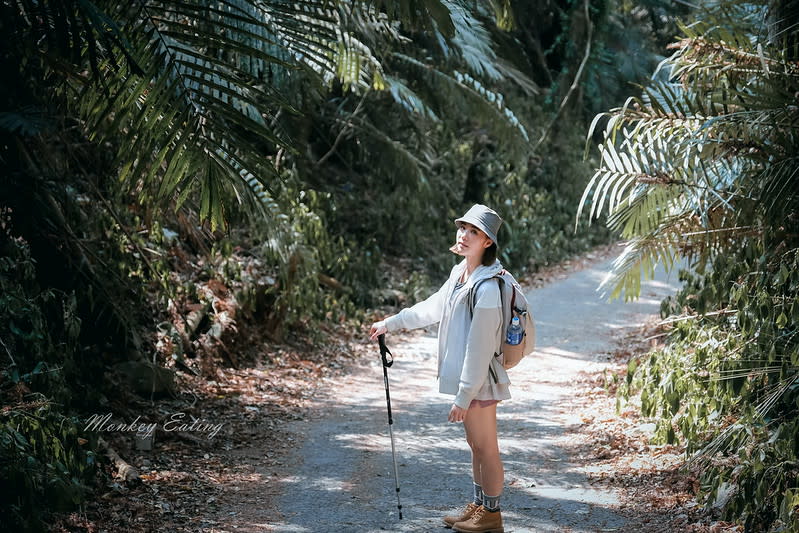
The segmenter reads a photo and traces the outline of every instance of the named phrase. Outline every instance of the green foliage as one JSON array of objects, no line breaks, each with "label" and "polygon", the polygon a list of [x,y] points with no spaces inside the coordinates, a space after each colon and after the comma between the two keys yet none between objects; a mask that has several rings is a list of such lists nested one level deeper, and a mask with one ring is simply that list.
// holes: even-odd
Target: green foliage
[{"label": "green foliage", "polygon": [[[307,322],[308,317],[350,312],[347,303],[366,306],[377,278],[375,265],[385,256],[411,255],[440,264],[450,239],[448,222],[473,201],[513,204],[504,259],[517,269],[549,263],[595,243],[592,230],[571,238],[563,219],[573,203],[571,185],[584,170],[575,165],[573,138],[563,134],[541,149],[559,154],[530,169],[528,139],[546,98],[502,35],[504,31],[523,32],[513,21],[512,2],[495,2],[489,7],[461,1],[347,3],[309,1],[291,5],[238,0],[230,2],[147,2],[136,6],[66,1],[57,8],[70,15],[59,25],[50,4],[41,7],[43,17],[31,18],[25,1],[5,5],[2,22],[10,29],[8,64],[26,56],[30,77],[20,76],[21,84],[49,75],[52,87],[28,91],[42,101],[55,96],[53,114],[78,121],[90,142],[103,147],[106,160],[99,170],[113,176],[102,188],[124,235],[111,238],[123,247],[137,248],[138,235],[155,235],[164,209],[179,209],[212,230],[230,228],[229,224],[250,224],[263,244],[257,253],[281,276],[276,303],[287,328]],[[170,290],[164,263],[134,250],[146,271],[136,279],[157,279],[166,293]],[[135,231],[125,227],[124,205],[133,197],[139,204]],[[347,291],[319,292],[317,280],[324,276],[340,281]],[[7,131],[15,135],[35,131],[21,125],[19,113],[9,116]],[[51,53],[66,59],[54,67],[46,60]],[[57,47],[65,35],[72,39],[68,51]],[[421,227],[445,230],[417,231]]]},{"label": "green foliage", "polygon": [[592,17],[597,20],[596,31],[598,35],[592,54],[593,60],[586,67],[585,98],[587,105],[584,111],[589,120],[597,110],[616,106],[625,99],[640,81],[648,79],[657,65],[664,59],[665,47],[672,42],[679,29],[676,22],[689,13],[688,3],[671,0],[647,0],[631,2],[591,2]]},{"label": "green foliage", "polygon": [[39,406],[32,404],[12,409],[4,409],[0,417],[0,503],[4,511],[0,516],[0,525],[6,531],[44,531],[44,521],[49,512],[70,510],[82,503],[90,492],[89,486],[96,469],[95,455],[91,450],[93,444],[88,441],[79,441],[80,423],[77,419],[65,417],[52,409],[48,404],[40,401]]},{"label": "green foliage", "polygon": [[741,518],[751,530],[767,530],[779,518],[784,524],[795,524],[797,517],[786,499],[799,481],[796,414],[799,407],[799,351],[797,290],[799,286],[799,249],[780,255],[764,249],[754,240],[736,253],[716,256],[711,272],[702,277],[685,273],[686,287],[664,308],[667,313],[677,313],[667,348],[648,354],[628,375],[628,387],[620,392],[627,397],[634,391],[640,392],[643,415],[658,418],[656,437],[663,442],[674,442],[683,438],[692,456],[689,464],[701,468],[702,496],[708,504],[723,507],[727,519]]},{"label": "green foliage", "polygon": [[76,299],[74,294],[67,294],[51,289],[41,290],[36,282],[35,264],[30,255],[28,244],[23,240],[5,233],[0,249],[0,335],[3,351],[2,357],[8,360],[2,374],[3,384],[8,388],[22,383],[36,391],[45,393],[66,404],[71,400],[66,381],[76,373],[75,358],[82,323],[76,312]]},{"label": "green foliage", "polygon": [[595,246],[609,242],[609,233],[603,228],[590,228],[583,224],[575,231],[573,223],[573,206],[580,193],[579,182],[568,177],[585,175],[589,168],[587,164],[574,157],[575,151],[581,142],[578,134],[567,135],[563,133],[545,146],[550,156],[540,160],[523,177],[512,171],[491,191],[491,197],[498,210],[508,216],[499,236],[502,243],[500,252],[503,263],[518,272],[528,269],[533,271],[569,258]]},{"label": "green foliage", "polygon": [[358,244],[353,236],[332,236],[323,217],[328,206],[335,206],[329,193],[321,193],[303,185],[294,172],[285,171],[276,199],[283,205],[291,205],[285,219],[284,232],[290,232],[289,246],[277,249],[268,241],[274,237],[274,227],[258,224],[255,228],[254,239],[264,244],[254,247],[267,264],[277,268],[280,282],[276,287],[274,309],[285,327],[308,326],[315,321],[326,319],[338,322],[355,313],[356,304],[364,302],[366,288],[373,284],[376,273],[377,254],[370,254],[369,245]]},{"label": "green foliage", "polygon": [[688,466],[701,474],[701,496],[709,507],[720,509],[726,519],[739,520],[747,531],[793,531],[799,524],[796,507],[799,395],[799,236],[795,231],[799,213],[797,110],[793,99],[799,78],[796,60],[797,26],[787,3],[721,1],[709,4],[695,23],[685,26],[675,54],[661,68],[670,77],[647,86],[644,95],[609,113],[601,164],[584,193],[580,208],[590,205],[592,219],[606,210],[608,226],[630,241],[611,285],[613,296],[637,297],[641,280],[658,262],[669,267],[688,258],[692,270],[681,275],[686,284],[676,298],[664,303],[663,312],[672,328],[667,347],[630,364],[627,385],[620,389],[622,397],[640,393],[643,414],[658,418],[656,437],[663,442],[685,441],[690,458]]},{"label": "green foliage", "polygon": [[76,420],[66,417],[51,407],[49,397],[65,404],[72,401],[70,388],[75,384],[76,360],[81,323],[76,313],[76,299],[74,294],[66,294],[51,289],[43,291],[37,287],[35,269],[27,243],[10,235],[3,218],[3,234],[0,258],[0,341],[3,358],[9,359],[0,376],[0,390],[4,406],[0,414],[0,503],[4,510],[0,518],[2,529],[18,531],[38,530],[42,528],[41,516],[50,510],[67,510],[82,502],[88,493],[87,484],[94,471],[94,456],[91,447],[82,448],[78,442]]},{"label": "green foliage", "polygon": [[[672,77],[669,82],[657,82],[646,88],[643,98],[631,98],[624,106],[594,120],[595,126],[603,117],[608,119],[604,143],[600,146],[601,164],[584,193],[579,210],[590,204],[589,218],[599,218],[606,208],[609,227],[630,241],[617,266],[617,274],[610,282],[613,296],[636,297],[640,276],[650,274],[656,261],[669,267],[677,256],[688,256],[702,263],[742,232],[759,230],[761,216],[775,222],[790,213],[793,195],[781,193],[796,189],[796,135],[792,125],[797,111],[787,104],[797,76],[795,66],[779,43],[753,43],[746,32],[759,30],[759,19],[748,3],[725,2],[718,12],[719,24],[704,21],[685,28],[686,34],[674,56],[661,68]],[[731,29],[748,24],[738,34],[731,34]]]}]

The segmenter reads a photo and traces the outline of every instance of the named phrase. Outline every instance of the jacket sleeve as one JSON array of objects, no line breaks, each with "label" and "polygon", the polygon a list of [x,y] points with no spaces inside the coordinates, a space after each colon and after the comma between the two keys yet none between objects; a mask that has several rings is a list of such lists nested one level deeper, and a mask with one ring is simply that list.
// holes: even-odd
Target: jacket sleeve
[{"label": "jacket sleeve", "polygon": [[435,293],[423,301],[416,304],[409,308],[405,308],[395,315],[385,319],[385,323],[388,331],[396,331],[402,329],[413,329],[423,327],[437,323],[441,320],[443,311],[446,294],[449,283],[445,282],[443,286]]},{"label": "jacket sleeve", "polygon": [[454,402],[458,406],[467,410],[471,402],[477,395],[489,375],[489,366],[499,345],[502,317],[500,293],[497,284],[493,282],[484,282],[478,287],[473,317],[469,328],[464,365],[461,373],[459,389]]}]

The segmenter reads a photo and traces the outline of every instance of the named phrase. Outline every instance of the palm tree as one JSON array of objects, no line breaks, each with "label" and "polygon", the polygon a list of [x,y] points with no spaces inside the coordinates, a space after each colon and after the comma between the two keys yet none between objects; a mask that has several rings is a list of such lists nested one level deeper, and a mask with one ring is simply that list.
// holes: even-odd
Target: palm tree
[{"label": "palm tree", "polygon": [[799,130],[797,41],[799,27],[795,2],[751,2],[727,0],[709,3],[699,13],[697,22],[683,26],[684,36],[673,46],[675,53],[663,63],[642,97],[629,99],[624,106],[596,118],[593,125],[606,124],[599,167],[586,188],[580,206],[594,219],[607,215],[607,225],[628,241],[605,283],[613,297],[637,298],[642,277],[651,276],[657,263],[668,268],[688,260],[694,272],[684,275],[689,282],[670,309],[683,315],[669,320],[675,326],[669,347],[652,354],[631,379],[642,388],[642,409],[646,415],[660,415],[659,433],[666,441],[676,439],[674,428],[679,427],[693,455],[688,466],[698,468],[705,498],[745,523],[747,530],[764,530],[777,525],[789,529],[797,527],[795,449],[799,369],[798,298],[795,274],[799,247]]},{"label": "palm tree", "polygon": [[[266,242],[283,266],[301,253],[312,270],[315,252],[292,221],[292,213],[307,211],[296,198],[282,192],[280,167],[290,157],[306,171],[300,180],[312,180],[319,166],[340,147],[338,140],[350,138],[380,154],[385,169],[413,183],[427,167],[429,124],[469,108],[469,115],[482,114],[484,123],[522,145],[526,131],[498,94],[481,85],[479,75],[511,76],[523,83],[524,76],[510,68],[492,72],[491,38],[462,2],[440,0],[365,2],[214,0],[130,3],[77,1],[33,2],[21,0],[3,4],[0,21],[4,30],[7,71],[21,73],[7,86],[0,126],[9,137],[22,139],[57,130],[46,126],[65,121],[91,143],[102,148],[114,178],[94,180],[92,186],[106,197],[133,194],[147,211],[188,207],[212,231],[226,228],[229,221],[253,210],[271,231]],[[409,32],[429,32],[442,47],[450,63],[439,70],[407,45]],[[337,137],[320,154],[312,154],[306,125],[322,117]],[[17,142],[23,161],[38,162],[48,143]],[[362,111],[363,106],[383,107],[393,120]],[[69,239],[79,257],[89,253],[78,239]],[[414,135],[399,136],[391,129],[398,121]],[[319,105],[332,107],[330,118],[314,114]],[[62,236],[76,233],[62,226],[50,234]],[[53,172],[31,168],[34,179]],[[14,187],[36,182],[21,178]],[[114,202],[101,201],[99,205],[109,209]],[[79,264],[96,263],[96,256]],[[67,201],[60,192],[50,196]],[[45,198],[38,205],[54,205]],[[300,278],[313,280],[316,273]]]},{"label": "palm tree", "polygon": [[725,1],[707,8],[701,21],[684,28],[684,39],[672,46],[678,50],[661,66],[641,98],[630,98],[624,106],[595,118],[592,128],[606,123],[605,141],[600,147],[601,164],[586,188],[578,212],[590,205],[589,218],[598,218],[606,211],[608,225],[628,240],[628,246],[617,261],[614,275],[605,281],[613,297],[637,298],[641,276],[649,276],[657,263],[670,267],[682,256],[702,264],[746,235],[761,234],[795,210],[797,136],[792,93],[797,81],[797,68],[785,44],[797,30],[795,26],[771,44],[763,34],[767,3]]},{"label": "palm tree", "polygon": [[[50,62],[49,66],[66,81],[61,87],[78,98],[77,111],[86,130],[95,142],[113,142],[121,135],[126,141],[118,144],[119,180],[140,193],[141,199],[182,205],[191,198],[198,204],[200,215],[214,229],[225,224],[225,209],[256,199],[269,203],[270,182],[277,178],[270,160],[280,150],[297,152],[301,149],[283,128],[282,116],[299,113],[305,96],[335,84],[356,94],[390,89],[396,100],[414,112],[430,115],[428,107],[402,78],[385,74],[386,54],[380,50],[403,37],[389,16],[399,14],[403,23],[423,28],[433,25],[442,42],[451,34],[456,44],[468,34],[461,28],[468,13],[459,3],[430,0],[423,2],[333,3],[314,0],[289,3],[240,0],[185,2],[80,2],[67,0],[49,3],[19,1],[3,7],[3,24],[28,52]],[[476,58],[472,64],[477,70],[490,68],[492,57],[485,57],[487,37],[460,46]],[[432,71],[412,57],[389,51],[390,56],[423,71]],[[468,76],[477,99],[493,96]],[[22,114],[17,114],[20,129],[34,124]],[[470,84],[453,82],[462,92]],[[511,112],[505,110],[508,119],[519,124]]]},{"label": "palm tree", "polygon": [[[146,243],[170,209],[212,231],[228,228],[253,213],[269,229],[263,240],[275,255],[283,293],[274,306],[279,319],[286,320],[291,308],[305,309],[320,300],[318,276],[320,251],[312,246],[327,236],[307,198],[301,199],[286,167],[287,158],[325,166],[324,153],[314,154],[300,126],[320,108],[335,110],[330,121],[342,138],[355,135],[389,154],[381,164],[403,163],[411,182],[426,163],[407,138],[390,131],[391,123],[413,124],[439,120],[450,106],[407,78],[422,71],[447,85],[449,96],[460,91],[493,120],[493,126],[523,135],[523,128],[495,93],[481,86],[479,76],[457,60],[468,43],[460,44],[468,18],[467,2],[408,0],[369,2],[206,0],[112,2],[105,0],[14,0],[0,4],[0,69],[6,77],[0,93],[0,248],[16,252],[3,257],[0,280],[14,289],[3,292],[0,338],[9,366],[2,369],[4,385],[35,374],[58,375],[51,380],[63,395],[42,391],[63,404],[64,413],[99,400],[103,374],[114,361],[152,352],[135,326],[152,322],[152,307],[144,303],[152,278],[171,284],[156,262],[160,246]],[[74,461],[87,468],[86,458],[73,450],[58,469],[48,449],[25,447],[19,430],[41,443],[40,435],[5,420],[0,426],[5,464],[31,488],[13,501],[17,511],[1,518],[14,530],[37,511],[38,476],[63,483],[71,502],[83,497]],[[440,70],[410,45],[409,32],[433,32],[449,51],[451,63]],[[56,449],[75,427],[58,412],[42,437]],[[482,33],[468,41],[471,57],[486,56],[472,68],[485,69],[491,60],[488,34]],[[362,107],[378,103],[395,115],[406,109],[406,117],[389,121]],[[341,145],[333,141],[324,151],[334,153]],[[459,10],[458,31],[451,14]],[[31,468],[34,454],[42,464]]]}]

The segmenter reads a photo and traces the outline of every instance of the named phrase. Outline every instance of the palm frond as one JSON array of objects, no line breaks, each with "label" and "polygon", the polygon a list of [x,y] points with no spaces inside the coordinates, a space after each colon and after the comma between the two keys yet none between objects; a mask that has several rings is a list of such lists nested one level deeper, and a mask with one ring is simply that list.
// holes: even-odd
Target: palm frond
[{"label": "palm frond", "polygon": [[29,137],[38,135],[51,128],[53,124],[51,120],[43,110],[34,106],[26,105],[14,111],[10,111],[0,112],[0,129],[10,133],[17,134],[24,137]]},{"label": "palm frond", "polygon": [[439,117],[436,114],[427,104],[424,99],[409,87],[404,79],[390,75],[386,77],[389,93],[397,104],[405,108],[408,112],[422,116],[433,121],[438,121]]},{"label": "palm frond", "polygon": [[[753,438],[750,427],[745,424],[736,423],[727,427],[688,459],[687,465],[707,466],[714,457],[723,450],[739,448],[747,445]],[[795,384],[799,378],[795,367],[787,378],[780,378],[773,384],[762,391],[764,398],[752,408],[753,414],[761,421],[765,419],[776,405]],[[769,371],[764,367],[762,373],[781,374],[785,372],[784,367],[776,371]],[[735,375],[731,377],[722,377],[720,380],[735,379]],[[732,447],[733,442],[738,446]]]},{"label": "palm frond", "polygon": [[614,262],[612,271],[608,273],[601,283],[598,289],[611,299],[616,299],[624,296],[625,301],[633,300],[640,294],[642,279],[648,280],[654,278],[655,270],[659,264],[669,273],[678,258],[677,250],[668,241],[664,241],[658,234],[646,237],[637,237],[627,242],[624,250]]},{"label": "palm frond", "polygon": [[80,0],[63,0],[52,2],[32,2],[20,0],[14,0],[2,10],[4,30],[19,34],[20,39],[31,40],[31,47],[46,55],[51,66],[70,76],[75,76],[73,65],[84,63],[84,57],[95,77],[101,77],[99,62],[104,60],[109,61],[112,67],[117,68],[121,59],[127,63],[129,68],[138,72],[137,64],[133,60],[131,47],[119,24],[94,3]]},{"label": "palm frond", "polygon": [[[632,269],[625,273],[616,269],[614,280],[630,290],[637,287],[627,277],[641,271],[638,264],[660,255],[672,264],[673,254],[652,253],[652,239],[659,235],[679,255],[698,254],[703,260],[730,243],[736,235],[743,237],[762,224],[751,216],[778,220],[797,205],[798,174],[796,152],[785,147],[796,147],[799,112],[786,104],[797,81],[796,65],[782,58],[778,52],[758,48],[751,40],[715,27],[686,27],[688,37],[677,44],[677,51],[662,67],[672,75],[668,82],[654,82],[644,89],[642,98],[631,98],[624,106],[609,112],[604,142],[600,147],[600,164],[587,186],[578,208],[578,220],[586,209],[590,221],[607,211],[608,225],[634,244],[616,267]],[[741,5],[726,10],[722,17],[751,15],[749,7]],[[599,115],[592,125],[592,131],[603,117]],[[755,209],[742,209],[742,205],[752,205]],[[621,292],[617,284],[614,294]]]},{"label": "palm frond", "polygon": [[253,180],[241,180],[241,175],[254,176],[265,187],[275,175],[268,160],[261,155],[277,147],[293,151],[292,140],[277,128],[276,112],[297,113],[293,105],[280,91],[280,84],[263,82],[264,76],[284,72],[308,79],[315,75],[325,84],[336,80],[354,90],[383,84],[380,64],[368,48],[342,28],[341,16],[335,5],[320,1],[300,1],[290,4],[229,0],[214,2],[145,2],[136,13],[119,7],[113,15],[126,19],[136,65],[142,65],[144,77],[125,67],[115,76],[108,75],[112,96],[110,100],[94,85],[84,86],[80,96],[87,123],[99,141],[127,130],[131,142],[119,147],[120,178],[142,192],[144,201],[158,200],[181,204],[196,194],[200,211],[216,227],[223,223],[226,197],[240,205],[263,192],[252,188]]},{"label": "palm frond", "polygon": [[460,110],[467,110],[493,130],[501,139],[519,143],[520,138],[526,143],[529,139],[525,126],[518,119],[511,109],[505,105],[503,96],[486,88],[480,81],[466,73],[456,72],[451,76],[414,58],[400,53],[394,53],[393,57],[412,69],[427,83],[428,87],[435,87],[435,94],[429,94],[426,99],[438,114],[442,113],[439,109],[445,110],[460,107]]},{"label": "palm frond", "polygon": [[[451,44],[466,64],[473,75],[486,79],[495,80],[502,78],[502,74],[496,66],[496,54],[493,49],[490,35],[480,20],[474,16],[473,11],[456,0],[445,0],[455,27],[455,33],[451,40]],[[452,54],[453,50],[444,44],[443,39],[438,39],[446,56]]]},{"label": "palm frond", "polygon": [[363,0],[369,4],[373,4],[376,10],[387,14],[389,19],[401,21],[405,26],[422,30],[435,29],[448,38],[454,34],[455,28],[448,8],[444,0]]},{"label": "palm frond", "polygon": [[[241,0],[176,0],[161,2],[147,0],[134,4],[101,1],[93,4],[76,0],[48,3],[44,8],[73,14],[65,17],[27,13],[28,2],[18,1],[16,26],[29,27],[39,20],[50,21],[36,28],[54,44],[70,38],[66,49],[78,64],[91,63],[96,83],[80,78],[73,85],[84,125],[94,141],[116,147],[120,182],[152,205],[195,206],[214,229],[223,225],[228,210],[259,203],[277,178],[269,157],[277,150],[296,151],[297,145],[282,127],[281,115],[297,113],[305,86],[321,91],[335,83],[347,91],[365,94],[369,89],[389,89],[392,97],[414,120],[435,121],[446,111],[457,117],[465,109],[522,152],[528,133],[500,94],[484,86],[485,80],[512,78],[530,93],[536,86],[514,67],[498,61],[489,33],[472,5],[454,0],[404,0],[397,2],[329,2],[325,0],[269,1]],[[375,51],[389,42],[401,45],[406,40],[399,27],[406,23],[434,30],[453,52],[453,63],[469,71],[446,74],[414,58],[387,54],[393,62],[399,57],[405,71],[426,83],[410,85],[400,72],[384,73],[383,60]],[[422,133],[416,146],[405,146],[375,123],[343,117],[340,123],[362,132],[364,138],[388,148],[397,162],[420,178],[430,156]],[[494,8],[509,16],[508,4],[496,4]],[[128,142],[113,143],[121,131]],[[411,126],[422,131],[421,122]]]}]

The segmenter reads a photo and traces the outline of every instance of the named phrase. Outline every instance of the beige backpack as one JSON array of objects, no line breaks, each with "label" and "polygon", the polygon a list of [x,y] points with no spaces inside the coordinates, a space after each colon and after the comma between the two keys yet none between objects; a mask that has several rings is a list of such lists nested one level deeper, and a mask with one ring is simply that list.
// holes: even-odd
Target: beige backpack
[{"label": "beige backpack", "polygon": [[[473,316],[477,289],[480,284],[490,279],[496,279],[500,288],[501,304],[503,317],[502,338],[502,343],[495,355],[499,357],[505,369],[509,369],[515,366],[526,356],[532,353],[535,347],[535,324],[528,302],[520,285],[508,271],[503,269],[500,273],[493,277],[480,280],[471,288],[470,301],[470,312]],[[524,332],[522,343],[516,345],[510,345],[505,342],[507,331],[514,317],[518,317]]]}]

